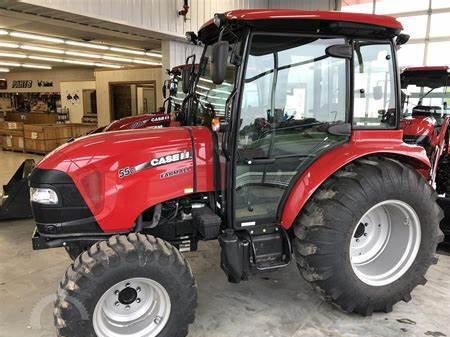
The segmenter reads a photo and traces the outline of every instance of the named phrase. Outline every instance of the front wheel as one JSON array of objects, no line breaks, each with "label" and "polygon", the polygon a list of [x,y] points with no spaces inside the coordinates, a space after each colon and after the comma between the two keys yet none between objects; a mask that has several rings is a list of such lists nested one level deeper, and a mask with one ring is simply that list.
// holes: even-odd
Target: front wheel
[{"label": "front wheel", "polygon": [[361,159],[339,171],[328,180],[317,190],[300,215],[294,228],[296,261],[303,277],[319,291],[325,299],[337,305],[345,311],[369,315],[375,311],[390,312],[394,304],[401,300],[409,301],[412,290],[419,284],[426,284],[425,274],[431,264],[437,261],[435,254],[437,244],[444,238],[438,224],[442,218],[442,212],[436,202],[436,193],[417,171],[391,159],[374,157],[370,159]]},{"label": "front wheel", "polygon": [[54,314],[58,336],[73,337],[118,337],[122,336],[145,337],[183,337],[187,335],[189,325],[194,319],[197,295],[195,282],[190,267],[178,251],[168,243],[162,240],[140,234],[130,234],[126,236],[115,236],[106,241],[99,242],[77,257],[73,264],[69,267],[58,290]]}]

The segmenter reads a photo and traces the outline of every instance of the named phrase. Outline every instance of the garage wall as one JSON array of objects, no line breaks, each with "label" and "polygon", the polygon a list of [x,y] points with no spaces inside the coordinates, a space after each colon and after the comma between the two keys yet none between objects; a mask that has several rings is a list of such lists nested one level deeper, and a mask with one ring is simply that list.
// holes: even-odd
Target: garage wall
[{"label": "garage wall", "polygon": [[110,85],[111,83],[149,81],[155,81],[156,85],[156,105],[157,107],[161,106],[163,102],[162,91],[162,74],[161,67],[151,67],[147,68],[116,70],[101,70],[95,72],[97,95],[97,105],[98,125],[103,126],[109,124],[111,120]]},{"label": "garage wall", "polygon": [[[70,122],[75,123],[81,123],[84,113],[84,109],[83,90],[96,90],[96,81],[69,81],[60,83],[61,93],[61,106],[69,109]],[[73,99],[76,94],[80,98],[76,100]],[[68,96],[72,97],[72,100]]]},{"label": "garage wall", "polygon": [[215,12],[222,12],[233,9],[264,8],[287,8],[310,9],[320,9],[327,10],[336,8],[335,4],[336,0],[193,0],[189,0],[190,10],[188,16],[189,20],[184,21],[182,17],[177,17],[177,12],[182,8],[183,0],[91,0],[87,1],[61,0],[22,0],[22,2],[95,18],[107,21],[133,26],[176,36],[184,36],[185,31],[197,31],[203,23],[210,19]]}]

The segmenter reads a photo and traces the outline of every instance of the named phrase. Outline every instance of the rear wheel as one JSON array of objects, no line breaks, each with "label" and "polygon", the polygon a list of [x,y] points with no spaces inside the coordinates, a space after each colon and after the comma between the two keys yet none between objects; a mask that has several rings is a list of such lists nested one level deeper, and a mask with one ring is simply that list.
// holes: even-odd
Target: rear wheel
[{"label": "rear wheel", "polygon": [[97,243],[80,255],[69,268],[59,288],[55,305],[55,323],[59,336],[72,337],[109,337],[113,336],[142,337],[183,337],[187,335],[189,324],[193,322],[197,296],[195,282],[191,271],[187,263],[178,251],[168,243],[162,240],[140,234],[131,234],[127,236],[115,236],[108,240]]},{"label": "rear wheel", "polygon": [[361,159],[349,165],[326,181],[315,193],[298,218],[294,228],[296,261],[303,277],[319,291],[325,299],[337,305],[345,311],[368,315],[375,311],[391,311],[394,304],[401,300],[408,301],[412,290],[419,284],[426,284],[425,274],[430,265],[436,262],[435,252],[438,242],[442,241],[443,236],[438,226],[443,214],[436,202],[436,194],[418,172],[392,159],[375,157],[370,159]]}]

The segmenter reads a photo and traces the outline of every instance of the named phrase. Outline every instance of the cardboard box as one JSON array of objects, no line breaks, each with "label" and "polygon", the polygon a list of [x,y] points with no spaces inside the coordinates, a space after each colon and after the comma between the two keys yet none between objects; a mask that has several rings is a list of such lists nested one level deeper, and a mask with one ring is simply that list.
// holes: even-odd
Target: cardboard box
[{"label": "cardboard box", "polygon": [[57,122],[58,116],[56,113],[41,113],[37,112],[25,113],[11,112],[6,113],[6,121],[17,122],[22,122],[26,124],[53,124]]},{"label": "cardboard box", "polygon": [[97,124],[79,124],[73,123],[71,124],[70,124],[72,128],[72,136],[73,138],[77,138],[85,135],[94,130],[98,128]]},{"label": "cardboard box", "polygon": [[48,153],[52,151],[60,145],[59,143],[58,145],[58,140],[49,140],[31,139],[25,138],[24,141],[24,145],[25,151],[30,152],[44,154]]},{"label": "cardboard box", "polygon": [[5,130],[23,130],[24,124],[23,122],[16,122],[4,121],[6,122],[2,122],[2,129]]},{"label": "cardboard box", "polygon": [[70,125],[61,124],[61,125],[37,124],[24,124],[24,136],[26,139],[41,140],[54,140],[64,138],[62,139],[72,138],[72,129]]},{"label": "cardboard box", "polygon": [[23,151],[24,149],[24,140],[23,136],[7,134],[2,136],[2,148],[5,150]]}]

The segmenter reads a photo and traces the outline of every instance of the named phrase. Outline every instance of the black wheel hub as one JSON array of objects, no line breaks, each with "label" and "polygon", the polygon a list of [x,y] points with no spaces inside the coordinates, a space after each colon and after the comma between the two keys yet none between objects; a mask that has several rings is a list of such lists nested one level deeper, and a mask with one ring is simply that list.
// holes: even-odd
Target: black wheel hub
[{"label": "black wheel hub", "polygon": [[365,224],[361,223],[360,223],[357,228],[354,235],[354,238],[359,238],[364,235],[365,231]]},{"label": "black wheel hub", "polygon": [[134,288],[128,287],[120,291],[118,298],[119,302],[124,305],[128,305],[132,303],[136,300],[138,295],[136,290]]}]

